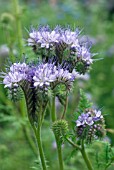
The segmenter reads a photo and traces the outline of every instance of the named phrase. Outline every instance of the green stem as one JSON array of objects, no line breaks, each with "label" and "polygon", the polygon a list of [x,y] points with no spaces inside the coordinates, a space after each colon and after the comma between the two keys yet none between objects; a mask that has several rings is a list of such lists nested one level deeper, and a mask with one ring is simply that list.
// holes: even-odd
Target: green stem
[{"label": "green stem", "polygon": [[[63,161],[62,152],[61,145],[60,145],[58,137],[54,134],[55,136],[55,138],[57,146],[58,157],[60,170],[63,170],[64,169],[63,165]],[[56,113],[55,100],[55,96],[53,96],[52,99],[51,113],[52,122],[56,121]]]},{"label": "green stem", "polygon": [[14,8],[13,6],[14,10],[15,21],[16,27],[17,36],[19,51],[20,51],[20,55],[21,57],[23,53],[23,49],[22,36],[22,28],[21,24],[20,11],[18,0],[14,0],[12,1]]},{"label": "green stem", "polygon": [[82,156],[88,168],[88,170],[93,170],[93,168],[89,159],[85,151],[84,143],[83,139],[81,145],[82,146],[81,151]]},{"label": "green stem", "polygon": [[38,128],[36,129],[33,125],[33,129],[36,137],[37,143],[38,148],[40,157],[43,170],[47,170],[45,158],[42,145],[41,138],[41,126],[42,125],[38,124]]},{"label": "green stem", "polygon": [[66,139],[72,146],[81,151],[81,147],[78,145],[74,143],[73,144],[73,140],[72,142],[69,138],[66,138]]},{"label": "green stem", "polygon": [[56,142],[57,146],[58,157],[60,170],[63,170],[64,169],[63,164],[63,159],[62,152],[61,143],[60,145],[59,140],[57,136],[55,135]]},{"label": "green stem", "polygon": [[64,119],[67,109],[68,104],[68,100],[67,91],[66,93],[66,98],[64,108],[63,113],[61,119]]},{"label": "green stem", "polygon": [[56,121],[56,111],[55,100],[55,96],[52,96],[52,100],[51,111],[51,116],[52,122]]}]

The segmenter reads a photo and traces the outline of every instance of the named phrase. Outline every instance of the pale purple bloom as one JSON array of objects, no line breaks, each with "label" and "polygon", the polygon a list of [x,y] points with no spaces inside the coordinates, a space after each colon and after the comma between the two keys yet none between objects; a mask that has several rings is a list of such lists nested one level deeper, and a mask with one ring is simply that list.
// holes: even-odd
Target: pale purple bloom
[{"label": "pale purple bloom", "polygon": [[40,32],[33,30],[29,35],[29,37],[27,41],[29,46],[32,46],[38,43],[38,40],[41,38],[40,33]]},{"label": "pale purple bloom", "polygon": [[88,117],[85,122],[86,124],[90,126],[94,124],[93,118],[92,117]]},{"label": "pale purple bloom", "polygon": [[60,68],[58,69],[57,80],[60,81],[67,81],[71,82],[75,80],[77,78],[78,74],[74,69],[72,72],[69,72],[69,71],[62,68]]},{"label": "pale purple bloom", "polygon": [[27,41],[29,46],[32,46],[38,44],[39,46],[39,47],[43,48],[47,48],[47,49],[54,45],[54,43],[58,43],[59,41],[60,34],[56,30],[52,30],[52,31],[48,29],[45,29],[45,27],[43,27],[37,31],[33,30],[33,31],[29,33],[29,37]]},{"label": "pale purple bloom", "polygon": [[14,72],[10,72],[4,77],[3,84],[5,84],[4,88],[5,87],[6,88],[7,87],[11,88],[12,86],[13,83],[15,85],[13,86],[18,86],[18,84],[17,83],[21,81],[23,79],[23,75],[18,73],[19,72],[16,72],[12,73]]},{"label": "pale purple bloom", "polygon": [[97,121],[103,118],[102,114],[101,116],[101,111],[99,110],[100,111],[95,110],[94,113],[94,118],[93,116],[94,121]]},{"label": "pale purple bloom", "polygon": [[103,118],[102,114],[101,116],[101,111],[94,110],[92,111],[93,112],[89,111],[86,113],[82,113],[78,118],[76,122],[76,125],[77,127],[85,125],[89,125],[90,126],[96,123],[98,122],[96,121],[101,121]]},{"label": "pale purple bloom", "polygon": [[88,62],[86,63],[91,64],[93,60],[92,61],[92,57],[91,59],[92,55],[89,51],[89,49],[85,48],[87,47],[81,46],[77,48],[77,56],[82,59],[82,60]]},{"label": "pale purple bloom", "polygon": [[78,118],[78,120],[76,122],[77,127],[85,124],[87,119],[89,115],[87,114],[82,113]]},{"label": "pale purple bloom", "polygon": [[3,73],[3,76],[1,77],[5,78],[3,80],[3,84],[5,84],[5,87],[9,87],[10,88],[13,86],[11,85],[18,86],[18,83],[23,80],[27,79],[27,72],[29,68],[28,67],[25,63],[20,64],[22,63],[15,63],[10,67],[9,71],[10,70],[8,74],[7,73]]},{"label": "pale purple bloom", "polygon": [[47,32],[49,31],[45,32],[41,32],[40,34],[42,38],[38,40],[38,44],[39,42],[41,44],[41,48],[48,48],[54,45],[54,43],[58,43],[58,38],[59,40],[60,35],[53,30],[52,32]]},{"label": "pale purple bloom", "polygon": [[63,29],[59,27],[57,27],[53,30],[50,29],[45,27],[43,27],[38,30],[33,30],[29,33],[29,37],[27,41],[29,46],[32,46],[37,44],[40,45],[41,48],[48,48],[53,45],[55,45],[55,43],[59,43],[63,42],[67,44],[68,45],[78,44],[78,38],[77,38],[79,33],[78,31],[74,31],[74,32],[69,29]]},{"label": "pale purple bloom", "polygon": [[[33,46],[35,45],[37,49],[42,48],[51,49],[51,47],[56,47],[52,49],[58,49],[56,48],[61,47],[59,50],[61,50],[62,49],[62,43],[64,47],[63,50],[68,46],[70,47],[69,49],[71,53],[72,54],[74,55],[75,54],[77,58],[81,59],[83,61],[87,62],[87,64],[91,64],[93,62],[92,57],[93,56],[90,52],[88,47],[86,47],[87,45],[87,43],[84,44],[80,43],[79,39],[78,37],[80,32],[78,30],[72,31],[71,29],[67,28],[68,29],[57,27],[56,28],[52,30],[47,26],[48,27],[42,27],[37,30],[33,30],[29,33],[29,37],[27,41],[28,42],[28,46]],[[65,45],[66,43],[66,47]],[[56,53],[56,50],[55,51]]]},{"label": "pale purple bloom", "polygon": [[64,83],[69,82],[69,83],[75,80],[75,77],[76,79],[78,74],[74,69],[72,72],[68,72],[70,71],[64,69],[60,66],[58,67],[54,65],[56,64],[49,63],[41,64],[37,66],[29,66],[25,64],[27,63],[15,63],[9,68],[9,72],[7,73],[2,73],[2,77],[4,78],[3,83],[4,85],[5,83],[5,87],[9,87],[10,89],[14,83],[17,87],[19,83],[19,82],[23,80],[26,80],[33,83],[34,85],[34,87],[36,87],[38,86],[42,88],[49,87],[52,82],[62,82]]},{"label": "pale purple bloom", "polygon": [[78,38],[78,36],[77,32],[74,32],[69,29],[70,30],[67,30],[63,31],[63,33],[60,38],[60,40],[67,44],[67,45],[71,45],[77,43],[78,41],[77,36]]},{"label": "pale purple bloom", "polygon": [[29,66],[25,63],[14,63],[10,68],[11,73],[12,72],[16,72],[16,71],[21,73],[25,73],[28,72],[29,68]]},{"label": "pale purple bloom", "polygon": [[51,86],[49,85],[53,82],[70,82],[74,81],[78,73],[73,70],[73,72],[71,73],[67,70],[62,69],[64,68],[58,67],[53,64],[45,63],[47,64],[42,64],[37,67],[35,73],[33,77],[34,82],[34,86],[37,87],[37,86],[41,87],[46,86]]},{"label": "pale purple bloom", "polygon": [[47,64],[42,64],[38,66],[35,72],[35,74],[33,78],[34,82],[34,85],[35,87],[40,86],[38,87],[48,86],[51,84],[49,83],[56,81],[56,77],[57,71],[56,66],[55,66],[52,64],[45,63]]}]

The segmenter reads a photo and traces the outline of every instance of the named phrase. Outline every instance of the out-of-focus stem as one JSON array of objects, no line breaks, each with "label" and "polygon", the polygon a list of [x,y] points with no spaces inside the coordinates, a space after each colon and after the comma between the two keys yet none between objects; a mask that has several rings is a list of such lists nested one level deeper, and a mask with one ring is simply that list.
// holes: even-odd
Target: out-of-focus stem
[{"label": "out-of-focus stem", "polygon": [[20,14],[21,16],[20,11],[19,4],[18,0],[12,0],[13,6],[14,10],[13,8],[14,12],[15,19],[16,31],[18,43],[18,46],[20,54],[21,57],[23,53],[23,49],[22,36],[22,29],[21,22],[21,18]]}]

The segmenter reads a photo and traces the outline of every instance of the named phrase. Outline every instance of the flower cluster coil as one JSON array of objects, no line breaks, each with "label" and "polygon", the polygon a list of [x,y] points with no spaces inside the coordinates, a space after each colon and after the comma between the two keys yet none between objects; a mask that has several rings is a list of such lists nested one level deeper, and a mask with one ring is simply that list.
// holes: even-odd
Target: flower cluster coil
[{"label": "flower cluster coil", "polygon": [[98,110],[92,110],[93,109],[86,111],[87,112],[81,114],[76,121],[76,132],[79,139],[84,139],[88,142],[90,143],[93,139],[102,138],[104,136],[105,132],[105,128],[103,115],[102,115],[100,110],[96,111]]},{"label": "flower cluster coil", "polygon": [[80,60],[85,61],[89,64],[91,64],[93,61],[92,56],[93,56],[90,51],[90,48],[87,47],[88,42],[81,43],[80,40],[79,36],[80,32],[78,29],[74,30],[72,30],[69,28],[62,28],[58,26],[53,29],[53,30],[48,26],[42,26],[44,27],[40,27],[37,29],[33,29],[33,27],[29,33],[29,37],[27,41],[28,46],[36,47],[34,48],[38,50],[40,49],[45,48],[48,50],[55,49],[55,54],[58,50],[59,52],[59,53],[63,50],[69,48],[70,54],[72,54],[76,57],[75,58]]}]

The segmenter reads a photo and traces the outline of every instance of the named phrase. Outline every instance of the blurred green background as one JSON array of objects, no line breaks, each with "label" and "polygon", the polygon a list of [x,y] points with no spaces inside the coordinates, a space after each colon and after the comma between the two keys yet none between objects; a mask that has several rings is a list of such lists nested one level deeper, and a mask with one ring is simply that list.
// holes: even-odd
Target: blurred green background
[{"label": "blurred green background", "polygon": [[[106,121],[107,135],[107,139],[113,147],[114,143],[114,1],[112,0],[63,0],[64,1],[56,0],[19,0],[19,8],[16,9],[16,0],[0,0],[0,70],[4,70],[5,62],[9,58],[14,61],[14,55],[18,58],[21,50],[23,54],[28,56],[30,60],[35,57],[33,53],[24,43],[28,35],[27,30],[30,30],[31,26],[37,27],[39,24],[44,25],[49,24],[52,28],[57,25],[65,26],[70,25],[74,28],[79,27],[82,31],[81,35],[87,35],[82,37],[84,39],[88,38],[92,43],[91,53],[99,53],[94,58],[99,60],[94,62],[90,71],[88,80],[80,80],[74,87],[68,109],[67,114],[67,118],[72,120],[71,115],[76,108],[77,96],[79,87],[84,89],[90,99],[94,102],[95,106],[103,111]],[[7,92],[1,84],[0,87],[0,170],[21,170],[36,169],[38,162],[34,160],[37,159],[34,141],[34,136],[27,119],[24,100],[15,104],[7,98]],[[49,115],[47,112],[42,135],[46,158],[47,158],[47,163],[50,167],[49,170],[58,170],[57,159],[55,148],[54,138],[50,129]],[[64,148],[65,170],[73,170],[86,169],[84,162],[80,158],[80,154],[73,156],[70,160],[69,153],[73,150],[69,146],[69,150]],[[23,49],[19,49],[21,42],[24,46]],[[22,37],[23,38],[20,43],[18,39]],[[58,103],[57,104],[58,110],[61,109]],[[94,147],[98,146],[95,142]],[[92,153],[92,149],[88,152]],[[19,35],[19,28],[21,28]],[[113,168],[109,170],[113,170]]]}]

